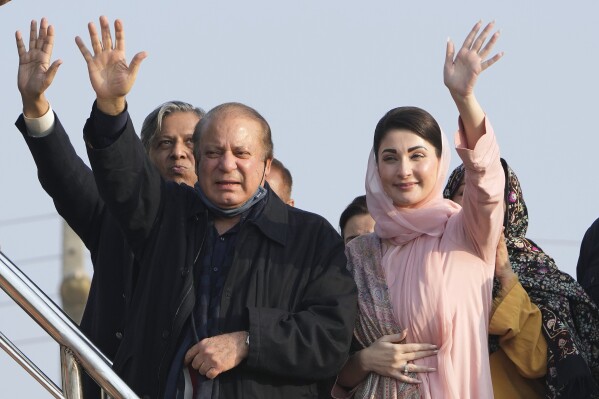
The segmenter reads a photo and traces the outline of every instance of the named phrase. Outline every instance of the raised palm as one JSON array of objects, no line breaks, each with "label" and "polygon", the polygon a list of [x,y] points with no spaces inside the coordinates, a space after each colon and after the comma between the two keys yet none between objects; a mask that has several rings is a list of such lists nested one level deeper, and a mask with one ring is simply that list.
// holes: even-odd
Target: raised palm
[{"label": "raised palm", "polygon": [[94,24],[90,23],[88,27],[93,51],[93,55],[86,47],[80,37],[76,37],[77,44],[87,64],[90,80],[98,99],[110,99],[122,97],[128,94],[134,83],[141,62],[147,55],[143,52],[136,54],[128,66],[126,59],[123,23],[119,20],[115,20],[115,43],[113,47],[109,23],[107,18],[103,16],[100,18],[101,34],[101,41],[98,35]]},{"label": "raised palm", "polygon": [[499,35],[499,32],[495,32],[484,47],[485,42],[494,25],[494,22],[489,23],[478,36],[481,25],[479,21],[473,28],[466,38],[462,46],[456,56],[453,42],[448,41],[444,69],[444,80],[445,84],[453,95],[464,97],[471,95],[473,92],[479,75],[503,56],[503,53],[499,53],[487,60],[486,59],[492,50]]},{"label": "raised palm", "polygon": [[27,51],[20,32],[16,31],[16,41],[19,58],[18,81],[17,79],[18,88],[24,98],[39,98],[51,84],[62,61],[57,60],[50,64],[54,40],[54,30],[52,26],[49,26],[46,19],[42,18],[38,35],[37,26],[37,21],[31,21],[30,31],[29,48]]}]

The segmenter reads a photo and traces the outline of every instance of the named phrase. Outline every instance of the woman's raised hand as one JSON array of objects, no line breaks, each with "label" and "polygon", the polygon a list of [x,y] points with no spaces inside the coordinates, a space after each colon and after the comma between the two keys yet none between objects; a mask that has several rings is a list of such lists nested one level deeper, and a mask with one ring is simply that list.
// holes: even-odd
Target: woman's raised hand
[{"label": "woman's raised hand", "polygon": [[479,75],[486,69],[495,63],[503,56],[503,52],[499,52],[492,57],[488,58],[499,36],[500,32],[498,31],[493,34],[485,45],[486,40],[494,26],[494,22],[490,23],[478,34],[482,24],[479,20],[472,29],[464,41],[462,46],[456,54],[453,42],[448,39],[446,53],[446,58],[444,66],[444,82],[454,98],[466,98],[473,94],[474,88]]},{"label": "woman's raised hand", "polygon": [[405,329],[401,334],[386,335],[376,340],[373,344],[359,352],[361,366],[367,370],[385,376],[394,378],[406,383],[419,384],[421,381],[408,375],[410,373],[423,373],[436,371],[436,369],[410,363],[411,361],[427,357],[436,355],[438,351],[436,346],[431,344],[408,344],[402,343],[406,336],[407,332]]}]

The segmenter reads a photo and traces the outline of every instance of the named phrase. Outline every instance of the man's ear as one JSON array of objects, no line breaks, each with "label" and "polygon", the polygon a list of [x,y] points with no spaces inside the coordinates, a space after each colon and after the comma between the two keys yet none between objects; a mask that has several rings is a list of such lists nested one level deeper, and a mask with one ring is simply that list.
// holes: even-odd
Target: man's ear
[{"label": "man's ear", "polygon": [[266,176],[268,176],[271,170],[272,158],[269,158],[265,160],[265,167],[264,172],[262,185],[266,180]]}]

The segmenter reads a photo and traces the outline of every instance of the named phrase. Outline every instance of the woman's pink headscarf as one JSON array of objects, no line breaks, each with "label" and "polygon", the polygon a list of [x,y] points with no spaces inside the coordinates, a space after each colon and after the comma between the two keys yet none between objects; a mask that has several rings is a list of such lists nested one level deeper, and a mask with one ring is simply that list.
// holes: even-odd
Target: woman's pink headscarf
[{"label": "woman's pink headscarf", "polygon": [[373,150],[370,154],[366,179],[366,194],[368,208],[376,223],[375,232],[383,241],[382,268],[388,285],[390,298],[395,315],[401,327],[408,328],[406,342],[435,344],[440,348],[437,357],[431,357],[418,360],[413,363],[438,368],[436,373],[419,373],[418,378],[422,380],[421,393],[423,398],[433,397],[458,398],[453,369],[448,351],[452,343],[452,322],[450,312],[444,304],[445,288],[443,282],[443,266],[446,254],[439,250],[439,239],[444,233],[446,224],[450,217],[461,209],[459,205],[443,198],[442,192],[450,161],[450,153],[446,136],[442,133],[442,153],[439,162],[435,186],[429,195],[415,208],[397,208],[383,188]]},{"label": "woman's pink headscarf", "polygon": [[436,183],[432,191],[421,203],[417,208],[404,209],[395,207],[391,199],[384,191],[378,171],[374,150],[370,153],[365,184],[368,209],[376,222],[375,231],[380,238],[389,240],[397,245],[401,245],[423,234],[438,237],[443,235],[445,224],[450,216],[458,211],[460,207],[452,201],[444,199],[442,193],[450,162],[450,154],[448,142],[445,136],[442,132],[442,152],[438,166]]}]

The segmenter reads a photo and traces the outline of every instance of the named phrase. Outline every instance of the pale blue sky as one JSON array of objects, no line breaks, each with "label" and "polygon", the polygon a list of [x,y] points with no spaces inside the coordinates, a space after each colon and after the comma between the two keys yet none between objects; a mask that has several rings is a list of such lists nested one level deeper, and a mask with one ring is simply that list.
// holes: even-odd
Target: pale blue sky
[{"label": "pale blue sky", "polygon": [[[597,46],[599,5],[592,1],[460,1],[447,2],[419,1],[258,1],[200,2],[106,1],[102,2],[15,0],[0,8],[0,97],[2,144],[0,148],[0,248],[14,261],[49,256],[46,262],[22,263],[22,269],[56,300],[60,278],[60,261],[52,257],[60,252],[60,224],[57,216],[34,223],[3,225],[2,220],[54,213],[54,206],[37,181],[35,166],[24,142],[13,124],[22,109],[16,85],[17,57],[13,34],[18,28],[27,36],[30,19],[47,16],[56,29],[55,57],[64,60],[48,96],[78,151],[87,162],[81,132],[94,98],[88,79],[85,64],[73,40],[78,34],[88,41],[86,23],[103,15],[124,20],[129,57],[141,49],[149,52],[128,100],[134,124],[139,127],[146,114],[165,100],[180,99],[208,109],[224,101],[241,101],[258,109],[272,125],[276,154],[292,171],[295,183],[293,195],[299,207],[322,214],[336,227],[340,212],[354,196],[363,193],[366,162],[376,121],[390,108],[401,105],[417,105],[431,112],[450,136],[457,125],[457,113],[441,80],[446,38],[451,36],[459,45],[475,21],[495,19],[502,34],[496,49],[506,51],[503,59],[480,77],[477,95],[494,126],[503,154],[520,178],[530,214],[529,236],[537,241],[562,269],[574,275],[580,239],[591,222],[599,216],[599,184],[595,174],[599,141],[592,118],[596,115],[599,87]],[[25,342],[21,349],[49,370],[50,377],[59,380],[57,349],[50,341],[34,341],[44,334],[0,294],[0,330],[12,339]],[[46,392],[0,351],[0,384],[3,397],[46,398]],[[452,153],[452,166],[457,165],[457,154]]]}]

